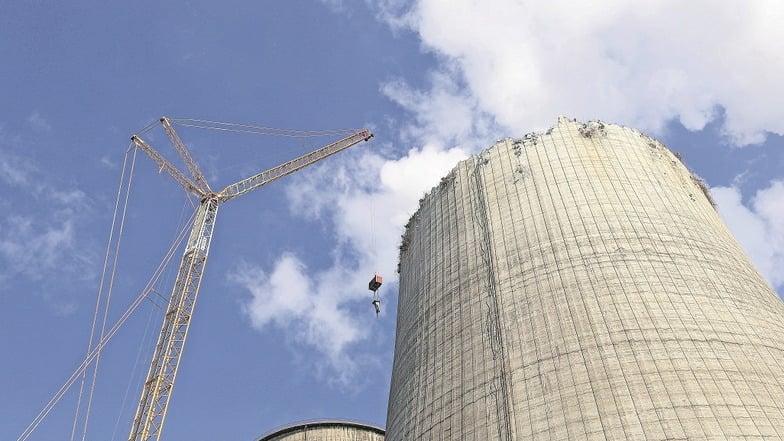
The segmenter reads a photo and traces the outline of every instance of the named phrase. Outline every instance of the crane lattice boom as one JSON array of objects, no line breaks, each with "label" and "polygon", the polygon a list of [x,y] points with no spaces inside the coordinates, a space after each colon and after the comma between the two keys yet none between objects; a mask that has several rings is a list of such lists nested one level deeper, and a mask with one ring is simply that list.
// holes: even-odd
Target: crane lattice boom
[{"label": "crane lattice boom", "polygon": [[221,202],[224,202],[249,192],[257,188],[272,182],[305,167],[348,148],[360,142],[369,140],[373,135],[369,130],[365,129],[333,143],[295,159],[228,186],[221,191],[219,195]]},{"label": "crane lattice boom", "polygon": [[160,121],[164,128],[171,142],[184,162],[188,170],[194,178],[196,186],[205,194],[211,192],[211,190],[203,174],[200,170],[187,149],[175,131],[168,118],[162,117]]},{"label": "crane lattice boom", "polygon": [[195,182],[186,176],[138,136],[134,135],[131,140],[187,191],[196,194],[201,200],[179,268],[166,311],[161,329],[129,435],[129,441],[159,440],[161,434],[179,365],[206,264],[219,204],[247,193],[372,137],[372,133],[365,129],[300,157],[228,186],[218,193],[211,192],[203,175],[167,119],[161,117],[161,122],[193,177]]},{"label": "crane lattice boom", "polygon": [[159,171],[165,171],[187,191],[201,197],[207,196],[202,190],[201,190],[188,178],[178,169],[147,143],[138,136],[135,135],[130,138],[134,144],[148,155],[159,167]]}]

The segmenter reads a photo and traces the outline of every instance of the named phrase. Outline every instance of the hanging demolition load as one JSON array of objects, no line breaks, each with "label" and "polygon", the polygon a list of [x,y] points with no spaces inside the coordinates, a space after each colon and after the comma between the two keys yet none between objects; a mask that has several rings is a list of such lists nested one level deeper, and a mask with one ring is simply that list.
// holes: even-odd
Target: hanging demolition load
[{"label": "hanging demolition load", "polygon": [[380,305],[381,301],[378,294],[378,290],[382,284],[382,277],[375,274],[370,281],[368,286],[369,290],[373,291],[373,299],[371,303],[374,306],[377,317],[380,312]]}]

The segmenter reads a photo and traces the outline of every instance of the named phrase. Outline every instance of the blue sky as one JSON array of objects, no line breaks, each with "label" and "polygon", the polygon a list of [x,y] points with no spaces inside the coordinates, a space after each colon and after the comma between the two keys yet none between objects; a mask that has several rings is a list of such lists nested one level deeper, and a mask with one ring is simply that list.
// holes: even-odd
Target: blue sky
[{"label": "blue sky", "polygon": [[[579,9],[564,1],[449,2],[432,0],[294,1],[281,2],[189,2],[176,4],[30,1],[7,4],[0,19],[0,347],[0,439],[15,439],[83,358],[122,164],[130,136],[161,116],[198,118],[306,130],[370,127],[376,135],[372,141],[221,207],[210,258],[163,436],[173,439],[251,439],[280,425],[315,418],[352,419],[383,426],[394,342],[397,240],[419,198],[460,159],[484,149],[497,139],[547,129],[560,114],[584,120],[597,119],[634,126],[662,140],[709,183],[722,215],[762,273],[782,296],[784,289],[784,97],[778,83],[784,75],[784,6],[779,2],[662,2],[642,7],[604,0]],[[114,321],[141,290],[191,208],[181,190],[141,154],[137,159],[109,321]],[[104,351],[86,439],[125,439],[160,318],[160,307],[146,300]],[[323,145],[323,138],[293,141],[178,128],[214,188]],[[77,395],[71,390],[29,440],[70,438]],[[375,318],[366,285],[375,270],[384,276],[382,315]],[[176,157],[160,129],[144,138],[170,158]],[[169,295],[172,273],[159,284],[163,296]]]}]

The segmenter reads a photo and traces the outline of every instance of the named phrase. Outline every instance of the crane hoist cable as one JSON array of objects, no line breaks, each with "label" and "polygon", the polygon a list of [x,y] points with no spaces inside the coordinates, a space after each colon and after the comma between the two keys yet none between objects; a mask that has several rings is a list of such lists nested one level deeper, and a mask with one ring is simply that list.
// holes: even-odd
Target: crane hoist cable
[{"label": "crane hoist cable", "polygon": [[[99,341],[105,336],[108,308],[111,300],[112,288],[117,262],[130,192],[132,184],[137,154],[138,150],[131,143],[126,151],[120,175],[112,221],[104,257],[102,273],[100,278],[93,317],[92,319],[86,354],[91,352],[96,334],[96,328],[102,303],[104,306],[104,311],[101,320],[101,327]],[[100,357],[100,353],[98,353],[92,366],[93,372],[92,379],[89,389],[83,425],[83,439],[85,438],[94,391]],[[74,441],[82,408],[82,403],[87,374],[87,369],[82,373],[71,433],[70,440]],[[111,275],[108,289],[104,289],[109,265],[109,261],[112,255],[114,256]],[[120,218],[120,226],[117,227],[118,214]],[[129,166],[129,156],[132,150],[133,152]],[[121,208],[121,202],[125,194],[124,201]]]},{"label": "crane hoist cable", "polygon": [[370,204],[370,214],[371,236],[371,249],[373,254],[374,276],[369,282],[368,289],[373,292],[373,298],[371,302],[374,308],[377,318],[381,310],[380,308],[381,300],[378,291],[382,284],[382,277],[378,275],[378,254],[376,245],[375,226],[375,207],[373,195],[371,193]]},{"label": "crane hoist cable", "polygon": [[115,440],[121,423],[124,419],[123,416],[130,397],[131,389],[139,380],[138,368],[142,364],[142,360],[145,354],[145,348],[149,348],[150,338],[153,334],[152,329],[153,318],[156,317],[155,310],[163,311],[164,308],[152,302],[153,308],[150,309],[141,340],[134,362],[125,390],[119,411],[117,412],[117,416],[110,440]]},{"label": "crane hoist cable", "polygon": [[31,422],[18,437],[16,441],[25,441],[41,423],[45,418],[90,365],[98,353],[102,350],[125,323],[148,297],[162,275],[164,270],[168,265],[174,256],[176,251],[185,238],[189,227],[193,220],[192,216],[190,221],[183,227],[145,286],[136,298],[107,332],[103,340],[98,341],[82,362],[73,372]]},{"label": "crane hoist cable", "polygon": [[184,118],[168,118],[169,121],[178,126],[221,131],[283,137],[296,138],[322,137],[329,136],[343,136],[358,132],[362,130],[354,128],[346,129],[318,130],[305,131],[307,130],[284,129],[236,123],[231,123],[200,119]]}]

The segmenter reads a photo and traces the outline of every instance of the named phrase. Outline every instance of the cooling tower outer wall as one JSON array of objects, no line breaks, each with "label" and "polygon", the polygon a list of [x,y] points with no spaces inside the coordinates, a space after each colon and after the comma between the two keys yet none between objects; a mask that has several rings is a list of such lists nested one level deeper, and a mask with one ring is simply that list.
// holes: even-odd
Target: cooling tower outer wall
[{"label": "cooling tower outer wall", "polygon": [[261,438],[257,441],[384,441],[384,430],[376,427],[358,423],[335,421],[319,421],[317,422],[301,423],[283,428]]},{"label": "cooling tower outer wall", "polygon": [[784,437],[784,324],[784,305],[755,270],[688,169],[666,147],[635,130],[611,125],[593,126],[562,120],[546,134],[502,141],[480,155],[463,161],[426,196],[409,224],[401,246],[400,289],[396,343],[387,421],[387,440],[680,439]]}]

